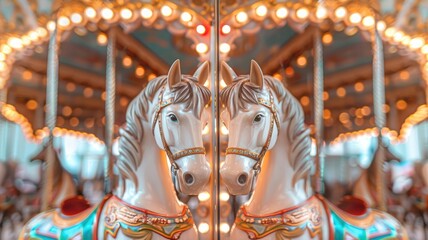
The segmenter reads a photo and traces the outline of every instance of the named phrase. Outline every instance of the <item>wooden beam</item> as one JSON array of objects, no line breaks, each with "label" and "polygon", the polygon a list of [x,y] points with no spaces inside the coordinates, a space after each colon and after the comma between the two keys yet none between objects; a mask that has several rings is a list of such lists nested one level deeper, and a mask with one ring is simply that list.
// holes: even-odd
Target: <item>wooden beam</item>
[{"label": "wooden beam", "polygon": [[[91,87],[95,89],[105,90],[105,77],[97,74],[85,71],[74,67],[68,66],[64,64],[60,64],[59,69],[59,79],[69,81],[79,85]],[[31,58],[26,58],[21,60],[17,61],[17,65],[40,74],[46,75],[47,65],[46,61],[41,59]],[[139,93],[142,88],[142,86],[140,90],[134,86],[126,85],[119,83],[117,85],[117,91],[118,95],[124,95],[133,98]]]},{"label": "wooden beam", "polygon": [[316,28],[312,27],[307,27],[303,33],[297,35],[280,48],[276,54],[270,57],[268,61],[261,64],[262,69],[265,74],[273,74],[281,65],[285,61],[289,61],[296,55],[300,54],[304,49],[308,47],[312,47],[313,39],[314,33],[315,35]]},{"label": "wooden beam", "polygon": [[115,28],[117,39],[117,44],[121,47],[128,51],[132,52],[138,59],[144,63],[151,69],[155,72],[162,75],[167,73],[169,69],[169,65],[167,64],[154,53],[139,41],[131,36],[131,35],[124,32],[119,28]]},{"label": "wooden beam", "polygon": [[[372,79],[373,72],[373,68],[371,63],[364,65],[360,66],[328,75],[325,77],[324,88],[325,90],[334,89],[339,87],[344,86],[360,81],[368,80]],[[385,64],[384,67],[385,71],[385,75],[387,75],[398,72],[407,68],[418,64],[417,62],[410,60],[406,57],[400,57],[402,56],[389,59],[385,60]],[[307,83],[291,86],[290,89],[294,96],[298,97],[313,92],[312,84],[308,85]]]}]

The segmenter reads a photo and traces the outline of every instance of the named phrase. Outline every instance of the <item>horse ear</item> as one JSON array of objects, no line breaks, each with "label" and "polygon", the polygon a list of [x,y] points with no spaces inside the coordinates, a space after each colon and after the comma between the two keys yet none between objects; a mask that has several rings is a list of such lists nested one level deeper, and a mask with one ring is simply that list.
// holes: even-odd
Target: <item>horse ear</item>
[{"label": "horse ear", "polygon": [[264,81],[264,79],[262,71],[260,67],[256,61],[252,60],[251,61],[250,76],[250,82],[254,84],[260,88],[261,89],[263,89]]},{"label": "horse ear", "polygon": [[237,76],[236,74],[230,66],[224,61],[222,61],[221,68],[221,76],[225,82],[227,84],[225,85],[230,85]]},{"label": "horse ear", "polygon": [[167,79],[169,87],[172,88],[173,86],[181,81],[181,72],[180,61],[178,58],[172,65],[169,70]]},{"label": "horse ear", "polygon": [[198,79],[198,83],[202,84],[206,83],[205,82],[208,78],[209,74],[209,70],[210,70],[208,61],[205,61],[205,62],[201,64],[195,72],[193,76]]}]

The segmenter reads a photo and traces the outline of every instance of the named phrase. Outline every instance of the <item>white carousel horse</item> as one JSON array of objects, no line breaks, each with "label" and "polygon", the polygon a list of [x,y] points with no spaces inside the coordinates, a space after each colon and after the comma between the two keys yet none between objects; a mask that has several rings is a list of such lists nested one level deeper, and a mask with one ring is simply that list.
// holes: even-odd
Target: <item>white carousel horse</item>
[{"label": "white carousel horse", "polygon": [[[189,209],[178,200],[171,178],[172,173],[178,191],[187,194],[197,194],[209,180],[211,170],[205,158],[202,137],[203,122],[201,118],[210,99],[210,91],[203,86],[209,74],[208,63],[201,64],[194,76],[182,75],[178,59],[171,67],[167,76],[161,76],[150,81],[147,86],[129,105],[126,117],[126,126],[120,130],[119,157],[115,164],[119,171],[119,184],[115,188],[113,195],[106,196],[100,204],[86,209],[82,200],[78,207],[83,211],[78,213],[64,202],[61,210],[55,209],[40,214],[27,223],[20,235],[20,239],[69,239],[74,238],[85,239],[197,239],[197,232]],[[164,149],[168,158],[162,153]],[[170,169],[167,158],[171,164]]]},{"label": "white carousel horse", "polygon": [[[64,169],[61,164],[60,160],[58,156],[60,153],[55,149],[54,159],[52,167],[54,174],[53,182],[55,183],[52,189],[51,199],[48,204],[51,207],[56,208],[60,207],[61,203],[65,200],[69,198],[73,197],[77,195],[77,188],[75,183],[71,174]],[[47,154],[47,148],[45,145],[38,154],[31,159],[31,161],[39,160],[45,163]],[[21,180],[26,180],[25,176],[22,176]],[[26,181],[22,181],[22,185],[24,185]]]},{"label": "white carousel horse", "polygon": [[[279,81],[269,76],[264,76],[256,61],[252,61],[250,75],[237,76],[227,64],[223,63],[222,68],[222,76],[228,86],[222,90],[220,97],[227,110],[222,114],[222,118],[229,130],[229,141],[226,153],[226,159],[220,170],[221,176],[229,190],[233,194],[246,194],[254,188],[253,193],[249,201],[242,206],[238,212],[231,233],[231,240],[253,239],[367,239],[408,239],[405,231],[398,221],[386,213],[372,209],[353,209],[352,214],[345,212],[327,201],[322,196],[314,195],[310,182],[310,172],[314,165],[309,156],[311,142],[308,129],[305,127],[303,110],[297,101]],[[267,150],[271,150],[263,163],[263,158]]]},{"label": "white carousel horse", "polygon": [[[387,146],[383,146],[383,144],[379,144],[374,154],[371,162],[369,168],[363,169],[360,176],[356,181],[353,188],[353,196],[357,197],[363,200],[367,203],[369,207],[379,207],[379,201],[376,194],[376,176],[378,169],[377,165],[375,162],[379,153],[379,149],[383,147],[385,154],[385,163],[389,163],[392,161],[396,161],[401,162],[400,158],[393,154]],[[392,196],[392,192],[391,188],[387,187],[386,192],[388,198]],[[386,175],[386,182],[388,186],[391,184],[391,179],[390,175]]]}]

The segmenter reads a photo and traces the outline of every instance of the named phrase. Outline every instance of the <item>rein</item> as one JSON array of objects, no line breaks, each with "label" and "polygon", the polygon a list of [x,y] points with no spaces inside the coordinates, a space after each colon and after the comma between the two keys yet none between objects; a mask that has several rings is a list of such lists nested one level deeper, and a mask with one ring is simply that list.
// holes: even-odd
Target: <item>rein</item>
[{"label": "rein", "polygon": [[189,148],[173,153],[172,152],[165,138],[163,129],[162,124],[162,117],[158,118],[162,110],[173,103],[174,97],[171,97],[163,101],[163,95],[165,88],[164,86],[160,92],[158,96],[158,103],[153,122],[152,127],[153,135],[155,135],[154,130],[155,132],[156,123],[158,123],[159,131],[163,147],[166,153],[171,164],[171,172],[175,183],[177,180],[177,173],[180,168],[176,162],[179,159],[187,156],[201,154],[206,155],[205,147],[197,147]]},{"label": "rein", "polygon": [[257,98],[258,103],[269,109],[271,113],[271,117],[267,139],[260,153],[256,153],[248,149],[241,148],[237,147],[228,147],[226,150],[226,155],[231,154],[239,155],[247,157],[252,159],[256,161],[255,166],[254,164],[253,169],[257,175],[261,169],[261,164],[264,157],[268,149],[271,142],[272,137],[274,128],[274,124],[276,124],[278,129],[278,135],[280,126],[278,115],[274,105],[274,100],[270,91],[269,94],[269,101],[261,97]]}]

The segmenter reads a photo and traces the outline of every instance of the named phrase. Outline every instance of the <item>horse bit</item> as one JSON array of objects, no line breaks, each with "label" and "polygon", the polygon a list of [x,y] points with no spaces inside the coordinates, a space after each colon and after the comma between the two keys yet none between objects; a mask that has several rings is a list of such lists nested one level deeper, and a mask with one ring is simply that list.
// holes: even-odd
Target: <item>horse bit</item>
[{"label": "horse bit", "polygon": [[161,111],[166,107],[173,103],[174,96],[163,101],[163,95],[165,88],[164,86],[160,92],[158,96],[158,103],[153,122],[152,125],[153,136],[155,129],[156,123],[158,123],[161,140],[165,151],[171,164],[171,171],[174,182],[177,187],[179,186],[177,180],[177,173],[180,168],[175,161],[179,159],[187,156],[201,154],[206,155],[205,147],[197,147],[189,148],[179,151],[175,153],[172,153],[168,144],[165,138],[163,129],[162,124],[162,117],[159,118]]},{"label": "horse bit", "polygon": [[255,176],[257,176],[261,169],[261,164],[264,157],[269,147],[271,140],[274,128],[274,123],[276,123],[278,130],[278,134],[280,128],[278,115],[274,105],[274,100],[270,91],[269,93],[269,100],[267,100],[262,97],[258,97],[257,100],[259,104],[264,106],[270,110],[271,116],[269,130],[267,139],[260,153],[259,154],[247,149],[236,147],[228,147],[226,150],[226,155],[231,154],[239,155],[247,157],[252,159],[256,161],[255,165],[252,167],[255,172]]}]

